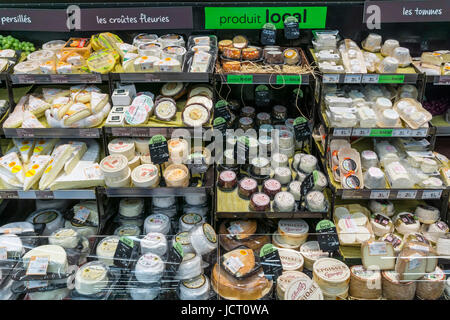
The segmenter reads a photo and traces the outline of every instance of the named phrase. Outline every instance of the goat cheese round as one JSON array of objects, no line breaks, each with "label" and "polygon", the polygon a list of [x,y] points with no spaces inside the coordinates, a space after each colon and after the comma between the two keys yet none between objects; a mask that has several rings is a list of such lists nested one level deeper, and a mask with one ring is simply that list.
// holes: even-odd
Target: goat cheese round
[{"label": "goat cheese round", "polygon": [[164,271],[165,265],[162,259],[158,255],[151,253],[146,253],[139,258],[136,264],[135,271],[135,276],[138,281],[143,283],[147,283],[156,282],[160,280],[162,276]]}]

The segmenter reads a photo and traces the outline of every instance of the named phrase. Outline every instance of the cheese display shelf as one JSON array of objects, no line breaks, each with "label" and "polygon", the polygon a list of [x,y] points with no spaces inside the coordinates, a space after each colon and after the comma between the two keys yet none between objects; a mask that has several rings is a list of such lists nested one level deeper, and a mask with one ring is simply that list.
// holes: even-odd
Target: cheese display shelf
[{"label": "cheese display shelf", "polygon": [[216,73],[215,76],[216,80],[222,83],[231,84],[258,84],[281,85],[308,85],[314,80],[312,74],[300,74],[274,73],[267,74],[251,73],[234,73],[220,74]]},{"label": "cheese display shelf", "polygon": [[18,190],[0,190],[0,199],[82,199],[97,200],[97,193],[95,189],[83,190],[78,189],[76,190],[57,190],[53,191],[47,190],[30,190],[26,191]]},{"label": "cheese display shelf", "polygon": [[107,82],[110,80],[109,75],[105,74],[95,74],[13,74],[7,75],[13,85],[20,84],[84,84],[94,84],[98,83]]},{"label": "cheese display shelf", "polygon": [[197,128],[182,126],[178,126],[168,127],[164,126],[166,124],[160,124],[164,127],[158,127],[154,126],[150,127],[130,127],[104,127],[103,130],[105,134],[109,137],[133,137],[150,138],[155,135],[172,136],[172,134],[183,132],[185,133],[188,132],[193,135],[196,133],[203,135],[204,133],[212,127],[205,127]]},{"label": "cheese display shelf", "polygon": [[6,138],[51,138],[55,137],[68,138],[99,138],[103,136],[103,132],[102,128],[3,128],[3,133]]},{"label": "cheese display shelf", "polygon": [[111,81],[121,81],[127,83],[138,83],[167,82],[174,82],[201,83],[210,82],[211,80],[212,73],[196,72],[197,73],[183,72],[159,72],[155,73],[114,73],[110,74]]}]

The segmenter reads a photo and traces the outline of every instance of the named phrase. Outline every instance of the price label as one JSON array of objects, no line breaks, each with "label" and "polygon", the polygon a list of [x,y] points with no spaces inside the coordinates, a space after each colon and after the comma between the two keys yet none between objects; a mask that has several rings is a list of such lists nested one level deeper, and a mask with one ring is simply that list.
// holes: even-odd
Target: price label
[{"label": "price label", "polygon": [[301,84],[302,82],[302,76],[300,75],[277,75],[276,80],[276,84]]},{"label": "price label", "polygon": [[412,130],[404,128],[400,129],[394,129],[392,135],[394,137],[410,137],[412,134]]},{"label": "price label", "polygon": [[18,137],[23,138],[30,138],[34,137],[34,133],[33,129],[29,128],[17,128],[16,131]]},{"label": "price label", "polygon": [[444,75],[440,76],[435,76],[434,79],[434,85],[450,85],[450,75]]},{"label": "price label", "polygon": [[41,191],[37,190],[36,192],[35,190],[36,199],[54,199],[54,195],[53,191]]},{"label": "price label", "polygon": [[426,128],[419,128],[421,129],[411,130],[412,132],[411,136],[416,137],[426,137],[428,132],[428,129]]},{"label": "price label", "polygon": [[417,195],[417,191],[413,190],[401,190],[403,191],[398,191],[397,196],[398,199],[415,199]]},{"label": "price label", "polygon": [[370,194],[370,199],[389,199],[390,191],[388,190],[372,190]]},{"label": "price label", "polygon": [[351,136],[352,132],[352,128],[335,128],[333,131],[333,135],[336,136]]},{"label": "price label", "polygon": [[340,75],[338,74],[324,74],[323,77],[323,83],[339,83],[339,79]]},{"label": "price label", "polygon": [[371,135],[370,134],[370,128],[354,128],[352,131],[352,136],[357,136],[362,137]]},{"label": "price label", "polygon": [[27,268],[26,275],[46,275],[47,273],[48,266],[49,262],[49,257],[37,256],[32,256],[30,259],[29,263]]},{"label": "price label", "polygon": [[111,133],[112,135],[117,137],[130,136],[130,132],[129,128],[111,128]]},{"label": "price label", "polygon": [[373,84],[377,84],[379,80],[379,75],[375,74],[364,74],[362,77],[362,83]]},{"label": "price label", "polygon": [[370,134],[371,137],[391,137],[393,133],[393,129],[371,129]]},{"label": "price label", "polygon": [[378,82],[379,83],[381,84],[386,83],[404,83],[405,75],[379,75]]},{"label": "price label", "polygon": [[19,198],[18,193],[17,191],[0,191],[0,198],[5,199],[15,199]]},{"label": "price label", "polygon": [[227,83],[234,84],[252,84],[253,82],[253,75],[227,75]]},{"label": "price label", "polygon": [[94,129],[85,129],[81,128],[80,130],[79,128],[79,135],[80,137],[89,138],[98,138],[100,136],[99,131],[100,130]]},{"label": "price label", "polygon": [[440,199],[442,194],[442,190],[424,190],[422,194],[422,199]]},{"label": "price label", "polygon": [[0,247],[0,261],[3,261],[8,259],[7,252],[7,248],[5,247]]},{"label": "price label", "polygon": [[26,288],[29,289],[34,289],[46,287],[48,286],[48,280],[34,280],[30,281],[26,281]]},{"label": "price label", "polygon": [[87,220],[91,212],[90,210],[84,207],[83,207],[79,210],[77,211],[73,218],[78,223],[84,224]]},{"label": "price label", "polygon": [[344,78],[344,83],[353,84],[357,84],[361,83],[362,77],[362,75],[360,74],[346,74]]}]

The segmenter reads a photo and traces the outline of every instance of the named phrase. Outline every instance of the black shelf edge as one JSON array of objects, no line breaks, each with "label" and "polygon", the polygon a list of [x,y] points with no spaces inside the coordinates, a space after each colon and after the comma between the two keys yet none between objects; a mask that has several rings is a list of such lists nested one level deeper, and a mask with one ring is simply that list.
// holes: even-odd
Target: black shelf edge
[{"label": "black shelf edge", "polygon": [[313,212],[216,212],[216,218],[221,219],[236,219],[234,218],[240,219],[244,218],[245,219],[278,219],[301,218],[325,218],[328,213],[318,212],[317,213]]},{"label": "black shelf edge", "polygon": [[418,78],[420,74],[414,73],[408,73],[400,74],[402,73],[385,74],[363,73],[322,73],[322,83],[326,84],[330,83],[349,84],[413,84],[417,83]]},{"label": "black shelf edge", "polygon": [[450,85],[450,75],[426,75],[426,82],[428,83],[432,83],[435,85]]},{"label": "black shelf edge", "polygon": [[143,73],[110,73],[111,81],[134,82],[209,82],[211,78],[211,73],[182,72],[146,73],[142,72]]},{"label": "black shelf edge", "polygon": [[38,190],[30,190],[26,191],[20,190],[0,190],[0,199],[83,199],[96,200],[96,189],[80,189],[78,190],[56,190],[52,191],[46,190],[42,191]]},{"label": "black shelf edge", "polygon": [[100,138],[102,135],[102,128],[3,128],[3,131],[6,138],[53,138],[57,137],[62,138]]},{"label": "black shelf edge", "polygon": [[363,189],[359,190],[349,189],[338,189],[332,190],[339,196],[343,199],[347,199],[364,200],[374,199],[405,200],[438,200],[442,198],[444,194],[448,189],[403,189]]},{"label": "black shelf edge", "polygon": [[137,188],[133,187],[125,188],[109,188],[107,187],[99,189],[99,192],[106,195],[108,197],[137,197],[160,196],[183,196],[187,194],[199,193],[203,193],[213,188],[212,186],[198,187],[174,188],[164,187],[150,188]]},{"label": "black shelf edge", "polygon": [[92,83],[101,83],[109,80],[109,74],[98,74],[94,73],[92,74],[13,74],[9,75],[12,84],[61,84]]},{"label": "black shelf edge", "polygon": [[193,138],[194,133],[198,132],[202,134],[207,130],[213,127],[202,127],[201,132],[198,128],[190,127],[104,127],[105,134],[118,137],[151,137],[158,134],[168,137],[178,130],[179,130],[180,134],[185,129]]}]

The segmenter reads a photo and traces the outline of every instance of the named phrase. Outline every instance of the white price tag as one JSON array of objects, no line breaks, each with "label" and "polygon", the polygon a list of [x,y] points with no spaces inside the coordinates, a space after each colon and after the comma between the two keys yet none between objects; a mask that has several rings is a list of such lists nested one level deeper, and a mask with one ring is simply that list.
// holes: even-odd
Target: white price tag
[{"label": "white price tag", "polygon": [[3,261],[8,259],[7,252],[7,248],[5,247],[0,247],[0,261]]},{"label": "white price tag", "polygon": [[360,74],[346,74],[344,78],[344,83],[353,84],[357,84],[361,83],[362,75]]},{"label": "white price tag", "polygon": [[404,128],[400,129],[394,129],[392,135],[394,137],[410,137],[412,134],[412,130]]},{"label": "white price tag", "polygon": [[339,83],[339,79],[340,75],[338,74],[324,74],[323,77],[323,83]]},{"label": "white price tag", "polygon": [[334,128],[333,133],[334,136],[351,136],[352,132],[352,128]]},{"label": "white price tag", "polygon": [[415,199],[417,195],[417,191],[411,190],[406,190],[402,191],[398,191],[397,196],[398,199]]},{"label": "white price tag", "polygon": [[370,199],[389,199],[390,191],[388,190],[372,190],[370,194]]},{"label": "white price tag", "polygon": [[425,190],[422,195],[422,199],[440,199],[442,194],[442,190]]},{"label": "white price tag", "polygon": [[369,128],[354,128],[352,131],[352,136],[360,136],[358,137],[370,136],[370,133],[371,129]]},{"label": "white price tag", "polygon": [[412,132],[411,136],[416,137],[426,137],[427,135],[428,129],[426,128],[420,128],[422,129],[411,130]]},{"label": "white price tag", "polygon": [[378,83],[379,77],[379,75],[375,74],[364,74],[362,77],[362,81],[360,82],[365,83],[374,84]]},{"label": "white price tag", "polygon": [[84,207],[81,207],[75,214],[73,218],[76,220],[80,221],[83,225],[86,222],[91,212],[90,210]]},{"label": "white price tag", "polygon": [[32,256],[30,259],[26,273],[26,275],[46,275],[49,262],[49,257],[44,257]]},{"label": "white price tag", "polygon": [[26,285],[27,289],[34,289],[38,288],[47,287],[48,285],[48,281],[46,280],[34,280],[30,281],[26,281]]}]

